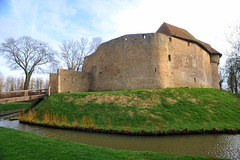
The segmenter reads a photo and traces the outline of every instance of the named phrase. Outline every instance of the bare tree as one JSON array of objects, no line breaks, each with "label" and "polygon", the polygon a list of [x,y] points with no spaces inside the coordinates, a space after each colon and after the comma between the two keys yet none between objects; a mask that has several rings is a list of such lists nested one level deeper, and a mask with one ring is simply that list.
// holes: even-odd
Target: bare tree
[{"label": "bare tree", "polygon": [[16,91],[16,86],[15,81],[16,83],[16,78],[12,77],[10,77],[10,91]]},{"label": "bare tree", "polygon": [[36,89],[35,86],[36,81],[35,78],[32,78],[30,82],[30,89]]},{"label": "bare tree", "polygon": [[36,77],[35,86],[34,84],[35,88],[36,89],[42,89],[43,87],[43,79],[38,77],[37,79]]},{"label": "bare tree", "polygon": [[60,54],[59,55],[60,59],[62,59],[65,63],[66,64],[68,69],[71,69],[77,71],[81,71],[82,69],[83,62],[85,57],[90,54],[94,52],[95,52],[98,47],[102,42],[102,38],[100,37],[94,37],[90,43],[89,42],[87,38],[82,37],[80,40],[62,41],[61,45],[59,46],[61,50]]},{"label": "bare tree", "polygon": [[5,91],[7,92],[11,91],[11,77],[7,77],[5,83]]},{"label": "bare tree", "polygon": [[68,69],[70,69],[75,70],[80,72],[84,57],[88,54],[88,39],[84,38],[82,38],[78,41],[79,40],[73,41],[62,41],[62,43],[60,46],[61,52],[59,57],[67,64]]},{"label": "bare tree", "polygon": [[4,77],[2,73],[0,71],[0,92],[3,92],[4,90]]},{"label": "bare tree", "polygon": [[43,87],[45,88],[43,89],[48,89],[49,85],[49,81],[50,80],[46,79]]},{"label": "bare tree", "polygon": [[9,61],[9,66],[10,64],[11,69],[23,69],[25,75],[24,90],[27,90],[29,87],[29,83],[32,75],[35,70],[41,70],[43,65],[44,65],[50,62],[54,61],[54,56],[55,52],[49,47],[47,43],[39,41],[27,36],[23,36],[18,39],[10,38],[7,39],[6,42],[1,44],[0,51]]},{"label": "bare tree", "polygon": [[18,77],[17,82],[17,87],[18,89],[16,90],[23,90],[24,88],[24,77]]},{"label": "bare tree", "polygon": [[224,67],[220,67],[219,70],[219,83],[220,89],[223,89],[223,84],[226,78],[225,68]]},{"label": "bare tree", "polygon": [[239,25],[235,27],[228,38],[228,41],[231,45],[231,49],[229,53],[226,65],[227,81],[228,86],[229,90],[233,92],[234,93],[239,94],[240,88],[240,25]]},{"label": "bare tree", "polygon": [[94,53],[97,49],[99,46],[103,41],[101,37],[93,37],[91,42],[90,45],[90,53]]},{"label": "bare tree", "polygon": [[227,61],[227,82],[229,90],[234,93],[239,94],[240,86],[240,57],[239,59],[237,58],[229,58]]}]

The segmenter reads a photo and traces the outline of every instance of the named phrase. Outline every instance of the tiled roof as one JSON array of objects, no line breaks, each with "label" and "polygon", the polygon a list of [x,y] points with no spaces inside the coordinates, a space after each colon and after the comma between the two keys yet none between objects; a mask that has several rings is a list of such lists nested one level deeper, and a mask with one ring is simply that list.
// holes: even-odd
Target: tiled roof
[{"label": "tiled roof", "polygon": [[158,29],[156,33],[161,33],[170,36],[174,37],[187,41],[194,43],[195,43],[205,50],[210,54],[217,54],[221,56],[222,54],[217,51],[208,44],[197,39],[191,34],[186,30],[172,25],[168,24],[164,22],[160,28]]}]

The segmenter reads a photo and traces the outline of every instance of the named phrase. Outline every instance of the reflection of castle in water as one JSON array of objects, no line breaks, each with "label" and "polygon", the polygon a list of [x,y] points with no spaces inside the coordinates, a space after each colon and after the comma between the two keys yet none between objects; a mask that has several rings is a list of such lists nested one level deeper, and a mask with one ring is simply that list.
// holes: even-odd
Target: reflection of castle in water
[{"label": "reflection of castle in water", "polygon": [[164,23],[158,30],[156,33],[141,34],[127,35],[111,40],[100,45],[95,53],[85,58],[84,63],[83,71],[79,72],[67,70],[58,70],[58,74],[50,74],[50,84],[52,93],[61,92],[73,92],[92,91],[115,90],[144,89],[164,88],[169,87],[194,87],[215,88],[219,88],[218,77],[218,67],[221,54],[208,44],[198,40],[188,32],[186,30]]}]

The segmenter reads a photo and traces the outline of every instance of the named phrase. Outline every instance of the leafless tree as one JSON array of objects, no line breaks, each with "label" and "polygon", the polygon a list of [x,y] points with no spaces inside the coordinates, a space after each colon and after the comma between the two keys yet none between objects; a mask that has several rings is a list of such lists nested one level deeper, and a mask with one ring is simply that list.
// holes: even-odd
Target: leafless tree
[{"label": "leafless tree", "polygon": [[30,82],[30,89],[35,89],[35,85],[36,81],[35,78],[32,78]]},{"label": "leafless tree", "polygon": [[23,90],[24,82],[24,77],[18,77],[17,80],[17,85],[16,90]]},{"label": "leafless tree", "polygon": [[83,62],[85,57],[90,54],[96,51],[97,47],[102,43],[102,38],[100,37],[94,37],[90,43],[89,42],[87,38],[82,37],[80,40],[62,41],[61,45],[59,46],[61,50],[61,51],[59,55],[60,59],[62,59],[65,63],[66,64],[68,69],[71,69],[77,71],[81,71],[82,69]]},{"label": "leafless tree", "polygon": [[0,92],[3,92],[4,90],[4,77],[2,73],[0,71]]},{"label": "leafless tree", "polygon": [[227,74],[227,79],[228,89],[232,92],[238,94],[239,94],[240,88],[240,57],[239,59],[237,58],[229,58],[227,61],[227,66],[226,70]]},{"label": "leafless tree", "polygon": [[234,93],[239,94],[240,88],[240,25],[239,25],[235,27],[228,38],[228,41],[231,45],[231,49],[229,52],[226,64],[226,65],[227,82],[229,90],[233,92]]},{"label": "leafless tree", "polygon": [[5,85],[5,91],[7,92],[11,91],[11,80],[12,78],[11,77],[7,77],[5,83],[4,87]]},{"label": "leafless tree", "polygon": [[223,89],[223,84],[226,78],[225,68],[224,67],[220,67],[219,70],[219,83],[220,89]]},{"label": "leafless tree", "polygon": [[43,69],[42,68],[42,66],[50,62],[54,61],[54,57],[55,53],[49,46],[47,43],[39,41],[27,36],[23,36],[18,39],[15,40],[14,38],[9,38],[5,41],[6,42],[1,44],[0,51],[7,59],[12,70],[13,69],[23,69],[25,74],[24,90],[27,90],[29,87],[29,83],[32,75],[34,71]]},{"label": "leafless tree", "polygon": [[36,78],[35,85],[34,84],[34,89],[43,89],[43,83],[44,83],[42,78],[38,78],[40,77]]},{"label": "leafless tree", "polygon": [[10,77],[10,91],[15,91],[16,89],[16,84],[15,81],[16,83],[16,78],[12,77]]},{"label": "leafless tree", "polygon": [[45,88],[43,89],[48,89],[49,85],[49,81],[50,80],[46,79],[43,87]]},{"label": "leafless tree", "polygon": [[79,40],[73,41],[62,41],[62,43],[60,46],[61,52],[59,57],[67,64],[68,69],[70,69],[75,70],[80,72],[84,57],[88,54],[88,43],[89,45],[88,39],[84,38],[82,38],[78,41]]},{"label": "leafless tree", "polygon": [[99,46],[103,41],[101,37],[93,37],[91,42],[90,45],[90,53],[94,53],[97,49]]}]

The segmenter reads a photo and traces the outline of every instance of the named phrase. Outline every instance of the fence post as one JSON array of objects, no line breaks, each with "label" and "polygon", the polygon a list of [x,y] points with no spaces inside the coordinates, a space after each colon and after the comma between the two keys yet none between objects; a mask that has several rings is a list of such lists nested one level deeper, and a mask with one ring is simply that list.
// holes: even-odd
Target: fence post
[{"label": "fence post", "polygon": [[50,96],[51,92],[50,93],[51,87],[49,85],[48,90],[48,96]]},{"label": "fence post", "polygon": [[25,92],[24,96],[28,96],[28,90],[23,91]]}]

